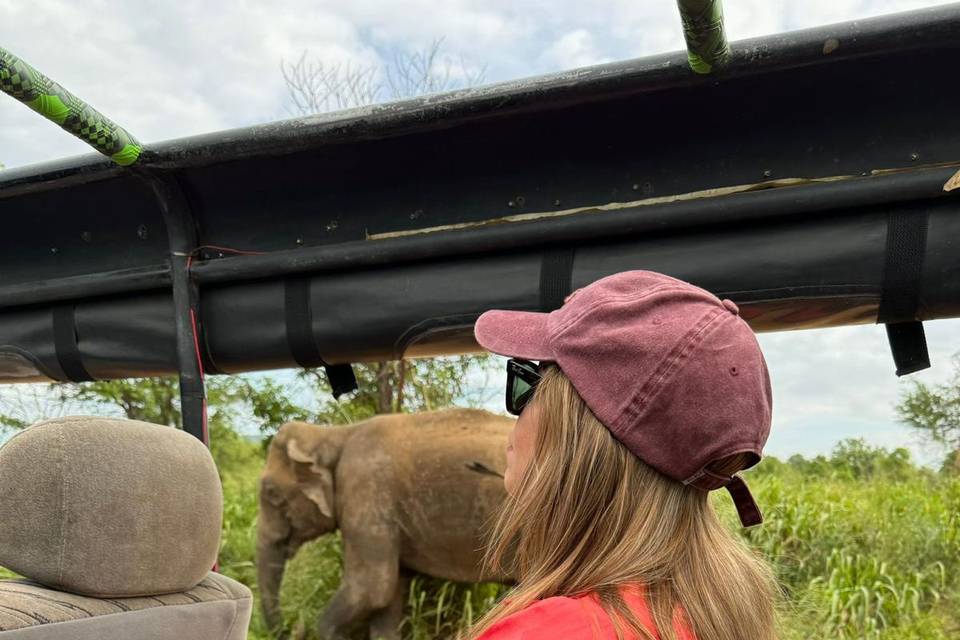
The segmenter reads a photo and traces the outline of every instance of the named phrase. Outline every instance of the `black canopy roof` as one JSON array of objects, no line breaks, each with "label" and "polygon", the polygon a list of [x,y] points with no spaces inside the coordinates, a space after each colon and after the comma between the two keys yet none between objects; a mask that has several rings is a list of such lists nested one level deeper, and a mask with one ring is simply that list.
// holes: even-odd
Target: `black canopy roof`
[{"label": "black canopy roof", "polygon": [[768,331],[880,322],[888,323],[900,375],[927,366],[920,320],[960,316],[960,200],[943,186],[960,168],[960,125],[955,63],[960,49],[960,3],[940,7],[732,43],[732,63],[716,75],[694,75],[679,52],[373,106],[148,145],[139,164],[124,169],[95,154],[0,172],[0,381],[128,377],[181,371],[198,350],[207,371],[226,372],[477,351],[471,325],[489,307],[551,311],[565,291],[625,269],[651,269],[680,277],[736,302],[755,331]]}]

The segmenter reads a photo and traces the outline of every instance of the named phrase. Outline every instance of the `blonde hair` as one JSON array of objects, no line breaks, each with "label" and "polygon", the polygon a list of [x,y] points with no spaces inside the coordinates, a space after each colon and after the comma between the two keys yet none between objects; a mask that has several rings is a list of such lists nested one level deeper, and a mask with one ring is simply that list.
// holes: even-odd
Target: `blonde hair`
[{"label": "blonde hair", "polygon": [[[675,640],[674,616],[682,615],[699,640],[775,640],[778,590],[772,570],[719,521],[705,492],[673,480],[650,468],[621,444],[593,414],[559,368],[550,363],[532,398],[541,408],[534,456],[494,523],[485,559],[486,566],[512,570],[518,585],[470,630],[469,638],[476,638],[495,622],[545,597],[574,596],[595,592],[621,640],[623,621],[638,638],[655,639],[636,617],[620,594],[621,586],[642,585],[661,639]],[[742,468],[745,462],[733,456],[714,469],[720,472]]]}]

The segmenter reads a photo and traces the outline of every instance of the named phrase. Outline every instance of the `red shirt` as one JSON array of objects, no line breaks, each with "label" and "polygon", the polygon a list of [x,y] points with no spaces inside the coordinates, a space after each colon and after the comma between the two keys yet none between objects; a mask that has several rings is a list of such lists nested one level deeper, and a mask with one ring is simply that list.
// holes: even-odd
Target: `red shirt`
[{"label": "red shirt", "polygon": [[[574,597],[552,597],[537,601],[522,610],[503,618],[485,631],[477,640],[615,640],[616,633],[609,617],[601,607],[595,593]],[[621,593],[639,620],[656,638],[660,638],[647,603],[642,587],[621,589]],[[678,640],[696,640],[694,634],[684,623],[678,612],[673,623]],[[624,628],[626,640],[637,640],[635,635]]]}]

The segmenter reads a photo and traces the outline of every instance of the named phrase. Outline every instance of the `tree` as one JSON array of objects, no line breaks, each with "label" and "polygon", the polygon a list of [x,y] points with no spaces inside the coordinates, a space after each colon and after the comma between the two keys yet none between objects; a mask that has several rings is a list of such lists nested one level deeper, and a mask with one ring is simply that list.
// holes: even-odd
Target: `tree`
[{"label": "tree", "polygon": [[[60,401],[84,407],[86,413],[101,415],[121,413],[125,418],[176,427],[182,427],[178,379],[174,376],[147,378],[98,381],[77,384],[67,383],[54,383],[51,388]],[[249,412],[252,404],[267,402],[262,396],[269,396],[273,390],[249,381],[228,377],[208,378],[207,391],[209,412],[208,421],[211,450],[221,475],[238,468],[248,468],[257,456],[258,449],[242,437],[233,427],[237,418]]]},{"label": "tree", "polygon": [[5,386],[0,392],[0,439],[13,431],[19,430],[42,419],[48,419],[82,412],[82,407],[79,403],[71,402],[50,391],[56,386],[49,384],[19,384]]},{"label": "tree", "polygon": [[441,37],[422,50],[411,53],[397,52],[387,64],[352,65],[348,63],[331,63],[308,56],[308,50],[303,52],[297,62],[291,63],[281,60],[281,71],[287,87],[289,100],[288,111],[295,115],[307,115],[362,106],[463,87],[475,86],[482,83],[485,75],[485,68],[473,69],[461,57],[455,60],[443,53]]},{"label": "tree", "polygon": [[[951,454],[949,460],[960,461],[960,457],[956,453],[960,448],[960,352],[952,356],[954,372],[949,383],[929,386],[917,380],[912,380],[912,388],[902,396],[895,408],[897,415],[901,422],[915,429],[928,442],[944,446]],[[960,472],[959,466],[954,471]]]},{"label": "tree", "polygon": [[[293,420],[304,420],[324,424],[351,423],[381,413],[439,409],[456,403],[476,407],[484,405],[500,391],[489,389],[489,360],[486,354],[452,357],[441,357],[401,367],[401,361],[356,365],[359,389],[345,398],[333,399],[328,381],[320,369],[310,369],[288,374],[289,380],[278,379],[276,375],[252,374],[206,377],[209,421],[213,441],[216,432],[243,424],[255,428],[265,435],[272,435],[281,423]],[[128,418],[177,427],[182,427],[177,377],[166,377],[97,381],[77,384],[55,383],[48,385],[49,391],[17,396],[17,402],[0,402],[0,425],[19,428],[49,415],[51,407],[89,413],[120,414]],[[487,378],[471,389],[468,382],[473,373],[486,374]]]},{"label": "tree", "polygon": [[831,458],[831,468],[848,478],[859,479],[867,479],[881,475],[896,479],[903,479],[914,470],[909,451],[904,448],[897,448],[890,452],[886,448],[870,446],[863,438],[848,438],[839,442],[834,448]]},{"label": "tree", "polygon": [[300,378],[309,382],[319,397],[325,399],[311,415],[311,419],[317,422],[334,424],[352,422],[383,413],[429,410],[447,407],[458,401],[468,406],[482,406],[489,398],[483,389],[485,384],[468,396],[467,384],[470,371],[486,371],[490,362],[488,354],[381,362],[374,364],[358,364],[354,366],[358,380],[358,390],[347,402],[339,402],[332,399],[329,385],[324,375],[318,370],[301,371]]},{"label": "tree", "polygon": [[[170,426],[183,427],[179,407],[179,390],[176,378],[168,377],[153,378],[97,381],[77,385],[63,384],[56,387],[61,399],[85,402],[91,405],[102,404],[113,405],[121,410],[126,418]],[[212,388],[207,391],[216,396],[216,389]]]}]

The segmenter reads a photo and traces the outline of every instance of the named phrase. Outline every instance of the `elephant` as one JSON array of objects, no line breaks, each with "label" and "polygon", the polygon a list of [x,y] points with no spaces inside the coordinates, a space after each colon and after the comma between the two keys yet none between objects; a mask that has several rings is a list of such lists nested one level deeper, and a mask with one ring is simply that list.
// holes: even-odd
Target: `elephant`
[{"label": "elephant", "polygon": [[343,543],[343,581],[316,623],[321,639],[342,640],[354,626],[367,622],[371,639],[398,640],[407,580],[410,571],[455,581],[487,581],[512,582],[511,576],[481,569],[484,530],[506,497],[501,475],[506,463],[506,442],[515,419],[479,409],[458,408],[406,414],[383,414],[346,426],[320,426],[304,422],[283,423],[270,444],[265,467],[260,479],[259,511],[257,521],[257,572],[265,622],[276,633],[280,633],[279,591],[286,563],[304,543],[339,528]]}]

